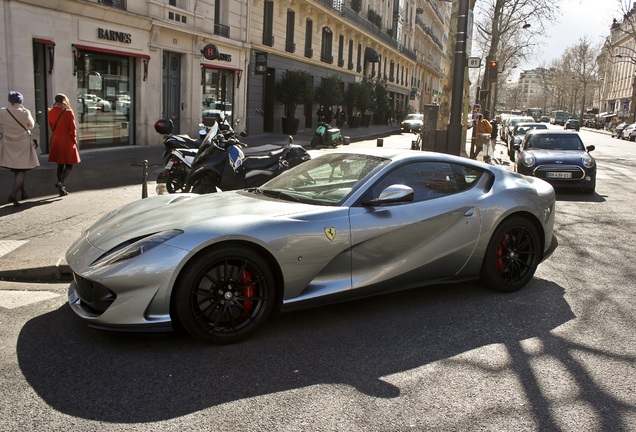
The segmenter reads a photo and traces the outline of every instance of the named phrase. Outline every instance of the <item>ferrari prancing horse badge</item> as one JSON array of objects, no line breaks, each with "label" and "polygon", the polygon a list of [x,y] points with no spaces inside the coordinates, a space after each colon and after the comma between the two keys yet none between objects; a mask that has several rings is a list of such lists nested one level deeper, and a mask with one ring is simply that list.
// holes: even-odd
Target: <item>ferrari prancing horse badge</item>
[{"label": "ferrari prancing horse badge", "polygon": [[325,231],[326,237],[331,241],[333,241],[336,235],[336,229],[333,227],[326,227],[324,231]]}]

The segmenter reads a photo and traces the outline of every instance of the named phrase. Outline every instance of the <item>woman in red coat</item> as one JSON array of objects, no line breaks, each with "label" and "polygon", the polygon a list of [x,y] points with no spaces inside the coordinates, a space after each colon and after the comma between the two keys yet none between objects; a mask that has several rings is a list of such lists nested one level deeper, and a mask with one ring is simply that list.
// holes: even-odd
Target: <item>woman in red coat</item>
[{"label": "woman in red coat", "polygon": [[56,94],[54,106],[48,110],[48,120],[52,133],[48,161],[57,163],[57,183],[54,185],[58,188],[60,196],[68,195],[64,183],[71,171],[74,164],[78,164],[81,161],[77,147],[76,126],[75,117],[66,94]]}]

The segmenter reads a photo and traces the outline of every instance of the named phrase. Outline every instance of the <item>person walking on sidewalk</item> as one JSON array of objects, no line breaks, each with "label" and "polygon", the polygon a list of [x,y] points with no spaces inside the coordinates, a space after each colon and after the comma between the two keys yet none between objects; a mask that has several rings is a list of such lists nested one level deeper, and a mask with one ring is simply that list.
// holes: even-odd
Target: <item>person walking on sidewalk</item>
[{"label": "person walking on sidewalk", "polygon": [[69,195],[65,187],[65,182],[72,169],[74,164],[78,164],[81,160],[77,147],[76,127],[75,118],[68,99],[66,95],[58,93],[55,97],[55,102],[48,112],[48,120],[52,133],[48,160],[57,164],[57,182],[55,185],[59,191],[59,196]]},{"label": "person walking on sidewalk", "polygon": [[482,157],[485,162],[489,162],[488,148],[489,146],[492,131],[492,127],[488,119],[488,112],[485,112],[484,115],[478,113],[478,120],[476,126],[477,140],[478,138],[477,145],[482,145]]},{"label": "person walking on sidewalk", "polygon": [[492,128],[491,135],[490,143],[489,154],[488,156],[493,159],[494,159],[495,150],[497,141],[498,131],[498,125],[500,118],[500,117],[496,116],[498,117],[493,118],[490,122]]},{"label": "person walking on sidewalk", "polygon": [[8,105],[0,109],[0,166],[10,169],[14,174],[14,181],[11,193],[7,201],[17,206],[21,204],[17,199],[17,194],[19,190],[23,200],[28,198],[25,188],[26,171],[39,166],[38,156],[30,130],[34,128],[35,122],[30,111],[23,106],[23,95],[16,91],[11,91],[8,96]]}]

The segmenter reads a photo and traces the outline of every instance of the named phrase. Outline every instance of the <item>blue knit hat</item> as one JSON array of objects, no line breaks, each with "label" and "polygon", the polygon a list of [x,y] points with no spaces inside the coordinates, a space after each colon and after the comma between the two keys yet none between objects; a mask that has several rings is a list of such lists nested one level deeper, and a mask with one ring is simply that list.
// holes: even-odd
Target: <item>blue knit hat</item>
[{"label": "blue knit hat", "polygon": [[22,104],[24,99],[23,98],[22,94],[16,91],[10,91],[8,97],[8,101],[13,104]]}]

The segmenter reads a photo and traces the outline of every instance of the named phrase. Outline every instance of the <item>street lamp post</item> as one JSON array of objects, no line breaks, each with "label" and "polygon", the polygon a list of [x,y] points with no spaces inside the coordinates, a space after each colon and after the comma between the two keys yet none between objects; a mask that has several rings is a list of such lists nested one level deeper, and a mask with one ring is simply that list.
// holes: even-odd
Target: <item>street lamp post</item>
[{"label": "street lamp post", "polygon": [[465,147],[465,137],[462,138],[463,131],[462,114],[462,109],[464,105],[464,78],[465,72],[467,36],[468,26],[469,0],[460,0],[457,23],[457,30],[455,46],[455,51],[453,63],[453,80],[451,100],[450,117],[447,132],[447,136],[446,149],[447,153],[460,156],[462,143]]}]

